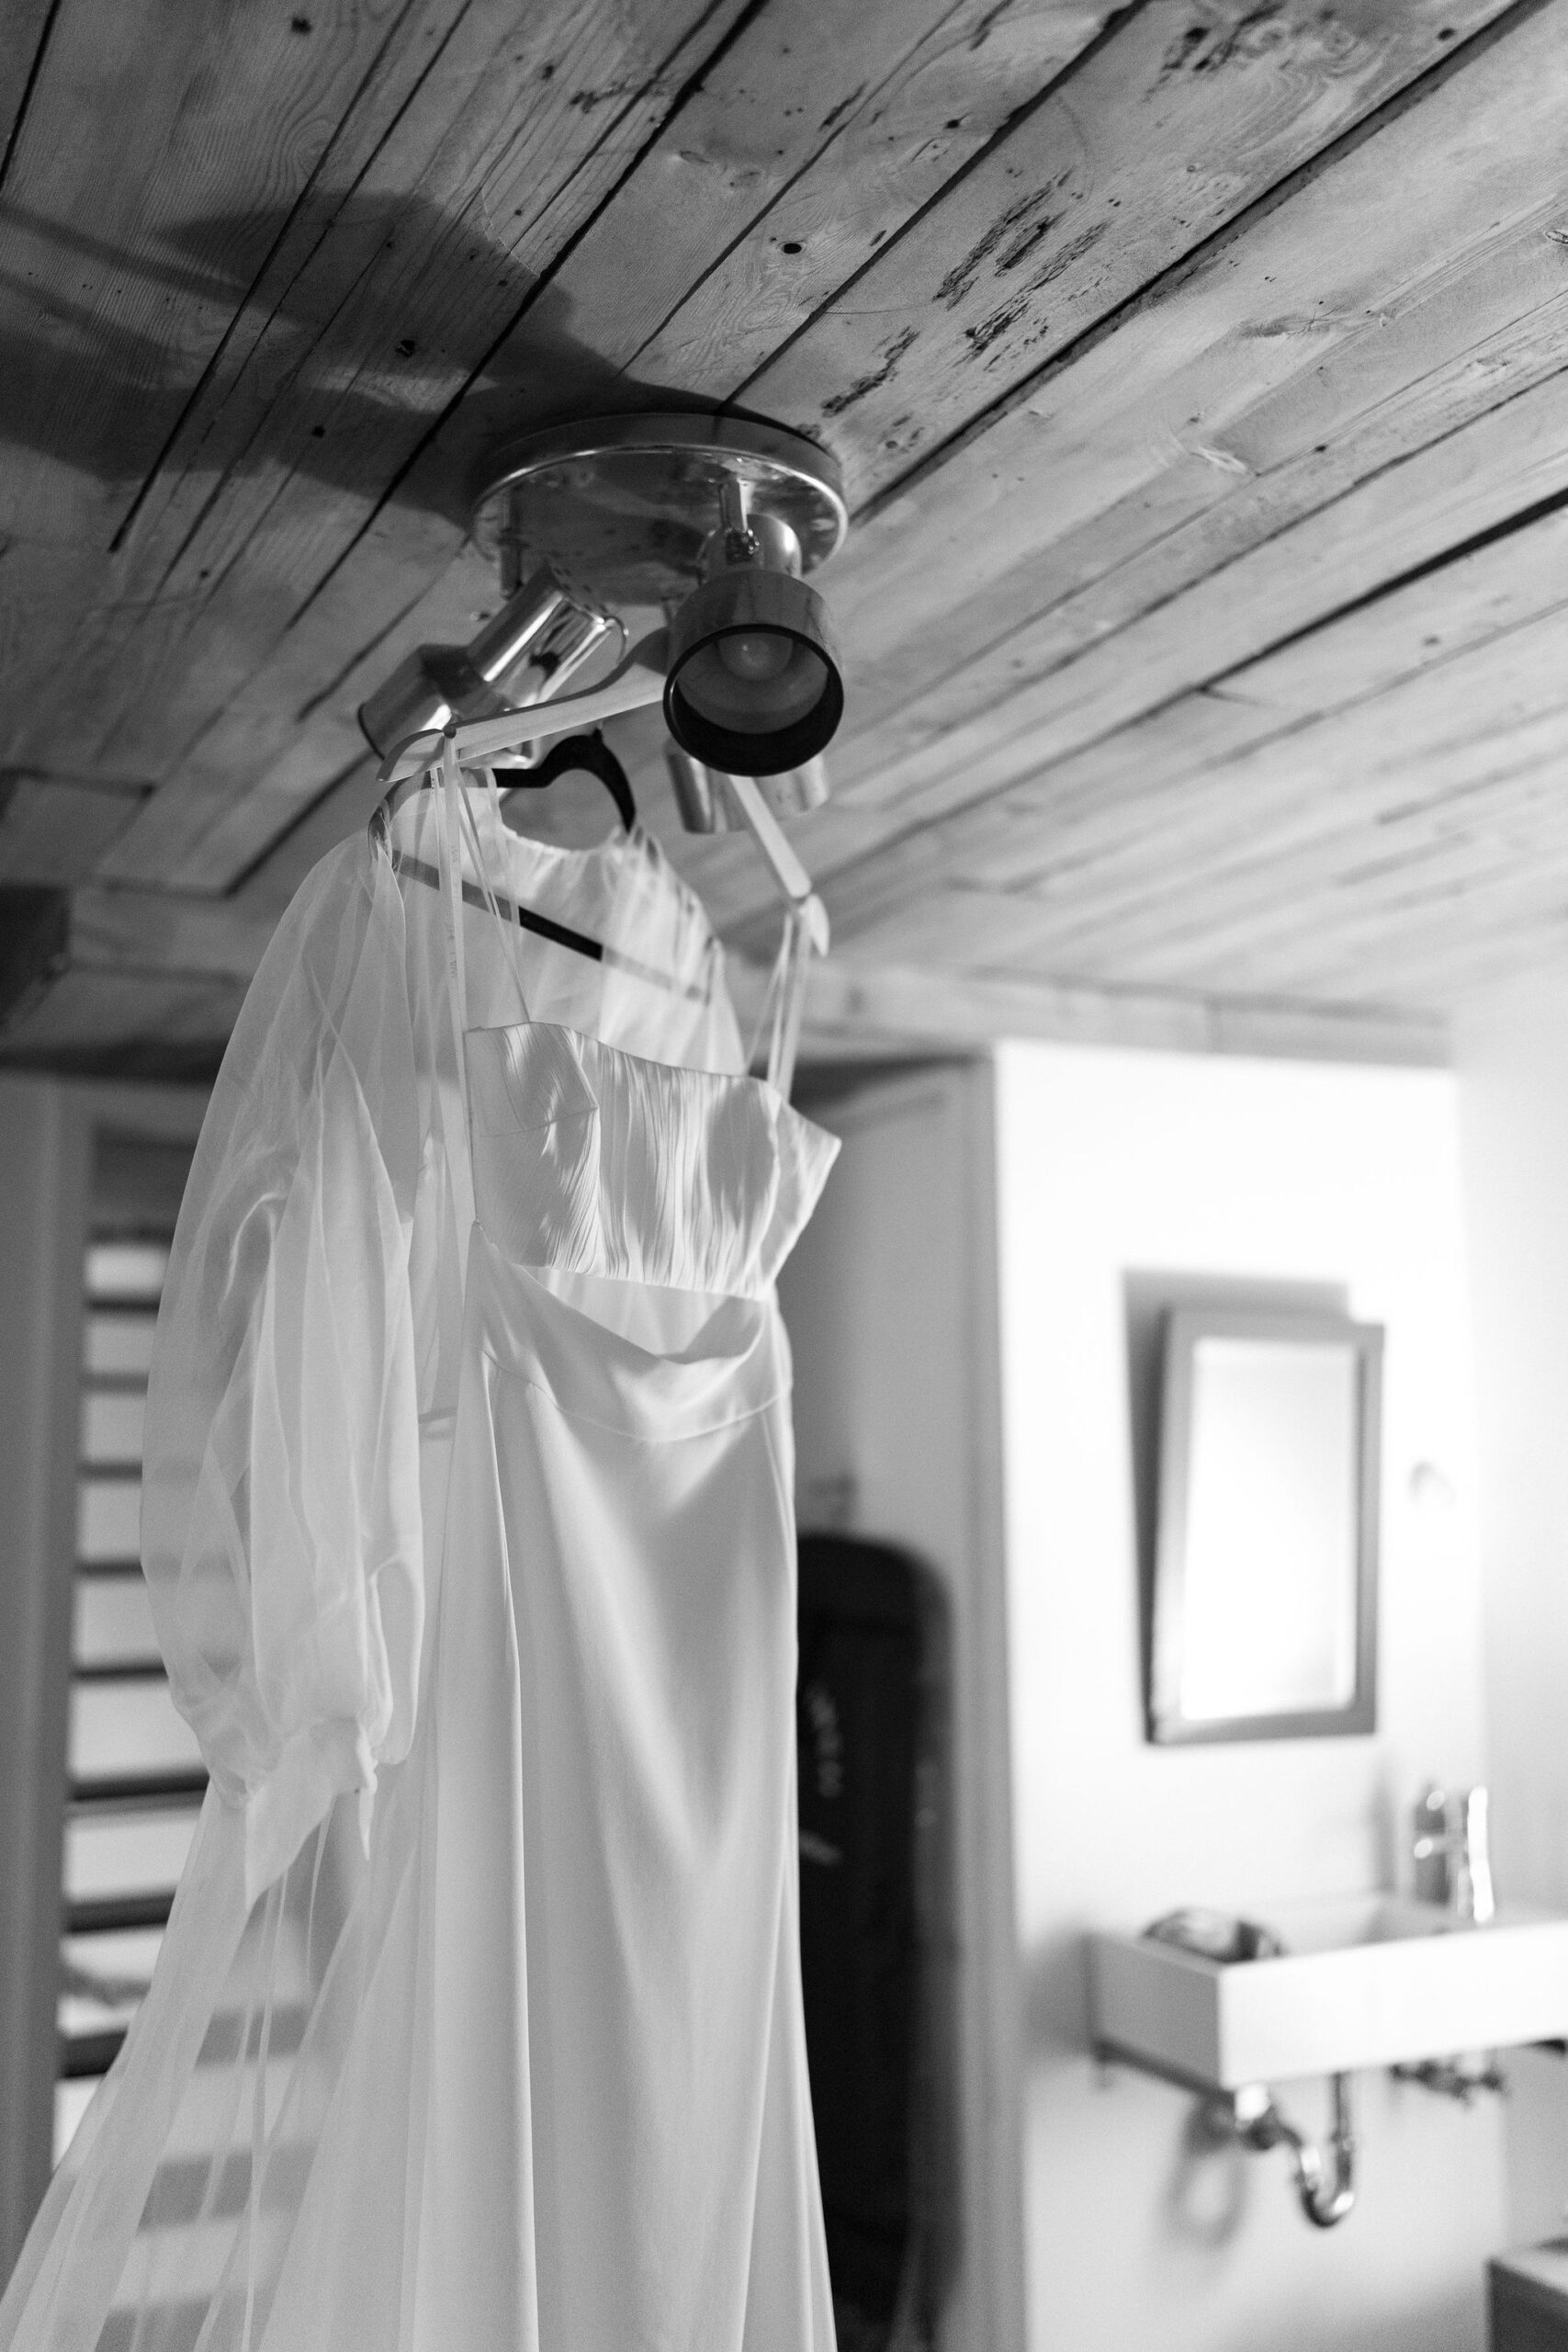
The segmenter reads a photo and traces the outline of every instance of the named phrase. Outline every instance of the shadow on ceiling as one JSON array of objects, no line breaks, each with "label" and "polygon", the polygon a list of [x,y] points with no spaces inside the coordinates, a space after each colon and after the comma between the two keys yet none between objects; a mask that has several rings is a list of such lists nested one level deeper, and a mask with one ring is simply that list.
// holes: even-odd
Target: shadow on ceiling
[{"label": "shadow on ceiling", "polygon": [[350,198],[312,232],[299,207],[228,210],[173,225],[144,251],[6,205],[0,216],[15,261],[5,276],[37,320],[29,334],[0,328],[6,440],[128,491],[128,515],[158,472],[213,480],[273,468],[350,494],[382,496],[464,523],[473,464],[502,441],[563,417],[645,407],[669,395],[629,376],[571,336],[569,299],[522,266],[469,208],[451,212],[418,195]]}]

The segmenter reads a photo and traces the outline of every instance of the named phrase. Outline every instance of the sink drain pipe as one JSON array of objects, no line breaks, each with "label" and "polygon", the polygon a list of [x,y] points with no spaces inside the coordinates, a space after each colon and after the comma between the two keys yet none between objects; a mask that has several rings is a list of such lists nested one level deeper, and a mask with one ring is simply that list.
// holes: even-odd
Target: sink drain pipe
[{"label": "sink drain pipe", "polygon": [[1290,2147],[1299,2202],[1308,2220],[1319,2228],[1331,2228],[1348,2215],[1355,2202],[1354,2161],[1356,2145],[1352,2128],[1348,2074],[1332,2075],[1333,2120],[1328,2143],[1329,2158],[1282,2115],[1266,2085],[1245,2086],[1233,2096],[1232,2120],[1235,2137],[1247,2147],[1262,2153],[1282,2143]]}]

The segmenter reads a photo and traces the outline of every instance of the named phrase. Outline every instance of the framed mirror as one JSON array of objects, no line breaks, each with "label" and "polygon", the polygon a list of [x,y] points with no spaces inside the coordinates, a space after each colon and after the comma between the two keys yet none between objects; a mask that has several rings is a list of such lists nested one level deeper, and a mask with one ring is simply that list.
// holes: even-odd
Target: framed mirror
[{"label": "framed mirror", "polygon": [[1164,1317],[1156,1527],[1149,1667],[1149,1737],[1162,1743],[1366,1734],[1374,1731],[1382,1329],[1337,1315],[1176,1306]]}]

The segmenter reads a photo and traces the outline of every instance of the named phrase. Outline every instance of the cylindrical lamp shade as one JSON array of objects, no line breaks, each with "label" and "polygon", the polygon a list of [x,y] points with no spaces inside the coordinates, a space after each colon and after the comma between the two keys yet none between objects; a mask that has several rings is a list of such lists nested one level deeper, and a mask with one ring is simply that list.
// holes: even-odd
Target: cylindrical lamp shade
[{"label": "cylindrical lamp shade", "polygon": [[722,571],[694,592],[671,620],[664,710],[671,734],[684,752],[709,766],[754,777],[804,767],[823,750],[840,724],[844,701],[841,677],[823,601],[812,588],[787,572],[747,566]]},{"label": "cylindrical lamp shade", "polygon": [[722,773],[710,769],[671,742],[666,746],[666,762],[682,825],[686,831],[704,834],[735,831],[736,822],[725,787]]},{"label": "cylindrical lamp shade", "polygon": [[780,772],[761,780],[762,798],[777,818],[787,820],[801,817],[824,805],[830,797],[831,786],[824,759],[818,757],[796,769]]},{"label": "cylindrical lamp shade", "polygon": [[563,588],[547,566],[532,577],[466,646],[432,643],[416,648],[357,711],[360,727],[374,750],[382,755],[414,735],[443,727],[453,718],[468,723],[556,695],[613,633],[624,641],[625,630],[617,620]]}]

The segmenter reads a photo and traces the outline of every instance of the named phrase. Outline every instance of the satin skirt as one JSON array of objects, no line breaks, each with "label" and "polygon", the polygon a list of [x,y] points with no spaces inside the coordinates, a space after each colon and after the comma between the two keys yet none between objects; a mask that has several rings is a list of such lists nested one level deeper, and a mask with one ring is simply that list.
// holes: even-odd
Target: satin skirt
[{"label": "satin skirt", "polygon": [[834,2352],[801,2011],[794,1769],[795,1565],[787,1342],[773,1300],[707,1296],[514,1265],[475,1227],[469,1247],[458,1406],[421,1430],[429,1610],[417,1730],[406,1761],[383,1774],[364,1853],[350,1797],[247,1917],[242,1819],[209,1794],[150,1993],[53,2185],[0,2310],[0,2352]]}]

